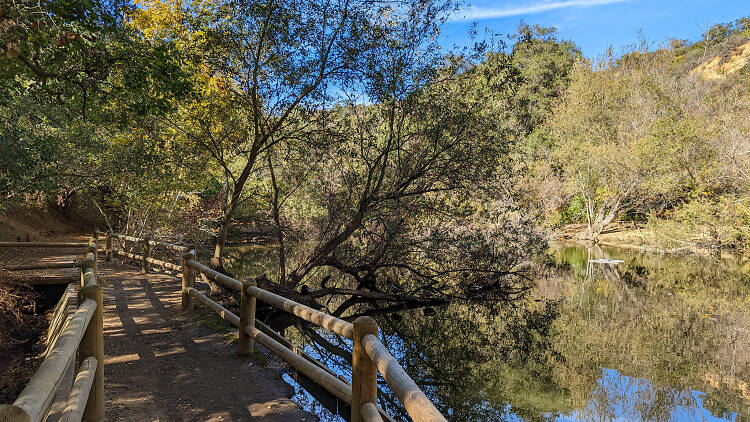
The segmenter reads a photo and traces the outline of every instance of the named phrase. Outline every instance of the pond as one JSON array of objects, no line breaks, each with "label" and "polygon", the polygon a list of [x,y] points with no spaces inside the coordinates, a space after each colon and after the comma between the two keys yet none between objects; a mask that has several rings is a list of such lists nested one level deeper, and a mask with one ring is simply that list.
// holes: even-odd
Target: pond
[{"label": "pond", "polygon": [[[556,265],[541,279],[526,300],[490,308],[458,302],[432,312],[417,310],[377,316],[383,342],[450,421],[578,421],[601,420],[644,421],[750,421],[750,261],[650,254],[628,250],[567,244],[557,246],[549,253]],[[323,331],[286,327],[284,335],[347,379],[352,373],[346,358],[351,344]],[[307,384],[305,378],[293,373],[284,376],[298,391],[293,399],[325,421],[344,421],[349,409]],[[233,248],[228,265],[240,277],[274,272],[273,251],[266,247]],[[408,420],[406,414],[383,383],[379,403],[396,420]]]}]

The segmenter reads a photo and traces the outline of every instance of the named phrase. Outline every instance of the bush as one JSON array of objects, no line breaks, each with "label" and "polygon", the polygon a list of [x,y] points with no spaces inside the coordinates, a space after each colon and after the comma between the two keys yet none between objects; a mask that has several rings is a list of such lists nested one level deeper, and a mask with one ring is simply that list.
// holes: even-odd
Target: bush
[{"label": "bush", "polygon": [[651,217],[649,223],[663,246],[683,246],[690,244],[711,249],[733,249],[739,252],[750,250],[750,198],[733,195],[725,195],[717,198],[703,197],[696,198],[677,207],[671,213],[667,214],[668,220]]},{"label": "bush", "polygon": [[548,217],[547,222],[551,227],[558,227],[566,224],[575,223],[579,223],[585,220],[585,204],[581,195],[572,196],[569,201],[556,210]]}]

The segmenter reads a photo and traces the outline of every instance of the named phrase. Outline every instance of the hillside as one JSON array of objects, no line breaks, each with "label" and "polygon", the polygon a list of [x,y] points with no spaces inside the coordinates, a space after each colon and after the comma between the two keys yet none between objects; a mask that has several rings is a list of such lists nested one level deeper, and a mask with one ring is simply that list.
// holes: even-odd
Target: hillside
[{"label": "hillside", "polygon": [[84,229],[81,224],[71,221],[70,217],[64,214],[57,208],[49,206],[47,207],[18,207],[0,214],[0,241],[44,241],[51,238],[56,238],[61,236],[80,233]]},{"label": "hillside", "polygon": [[697,76],[705,80],[712,80],[723,79],[739,73],[748,71],[748,64],[750,64],[750,41],[739,46],[725,51],[726,54],[717,55],[701,64],[690,72],[690,76]]},{"label": "hillside", "polygon": [[[750,247],[750,116],[750,28],[747,18],[733,23],[712,27],[699,42],[672,41],[670,45],[653,49],[646,43],[620,57],[609,56],[598,62],[580,64],[575,69],[568,85],[544,123],[529,139],[539,143],[528,157],[532,162],[531,196],[541,212],[545,225],[553,227],[583,223],[583,230],[573,237],[597,241],[615,223],[636,221],[640,226],[639,233],[629,233],[618,228],[620,243],[632,238],[638,247],[667,250],[705,250],[714,253],[722,249],[744,254]],[[574,226],[568,226],[562,233],[569,237]]]}]

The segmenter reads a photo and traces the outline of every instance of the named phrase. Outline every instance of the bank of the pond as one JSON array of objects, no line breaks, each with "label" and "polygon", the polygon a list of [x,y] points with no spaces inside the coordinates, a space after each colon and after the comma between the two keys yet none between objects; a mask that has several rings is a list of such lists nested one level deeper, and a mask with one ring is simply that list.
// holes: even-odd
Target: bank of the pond
[{"label": "bank of the pond", "polygon": [[[672,227],[670,232],[661,225],[638,222],[616,222],[609,225],[599,236],[597,243],[602,246],[659,254],[711,256],[712,257],[731,258],[740,255],[747,255],[750,251],[737,249],[735,244],[712,238],[707,234],[711,228],[691,228],[690,231],[684,230],[677,230]],[[550,234],[550,241],[555,242],[578,242],[584,244],[591,243],[586,237],[587,224],[567,224],[554,230]]]},{"label": "bank of the pond", "polygon": [[[454,303],[429,314],[420,309],[376,316],[382,331],[381,340],[450,420],[459,422],[520,420],[565,421],[591,420],[668,421],[750,421],[750,282],[749,260],[721,259],[696,255],[653,254],[631,249],[565,244],[551,250],[557,265],[548,275],[540,279],[527,300],[485,308],[474,304]],[[293,324],[284,329],[284,335],[345,378],[351,376],[343,351],[350,350],[350,344],[324,332],[312,333]],[[273,247],[249,246],[230,251],[232,271],[247,276],[275,272]],[[304,387],[287,376],[297,392],[293,400],[325,421],[341,421],[335,410],[321,406]],[[399,420],[407,420],[387,388],[380,388],[381,405]],[[609,259],[623,262],[589,269],[589,260]]]}]

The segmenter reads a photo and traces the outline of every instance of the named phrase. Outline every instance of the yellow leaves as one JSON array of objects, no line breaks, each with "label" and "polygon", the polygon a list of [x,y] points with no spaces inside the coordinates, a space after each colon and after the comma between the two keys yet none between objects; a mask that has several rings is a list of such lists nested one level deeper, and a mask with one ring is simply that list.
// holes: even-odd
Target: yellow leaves
[{"label": "yellow leaves", "polygon": [[184,25],[186,16],[184,3],[180,0],[135,0],[136,8],[130,16],[130,20],[129,24],[134,28],[142,32],[145,38],[152,40],[181,38],[186,34],[187,30]]}]

